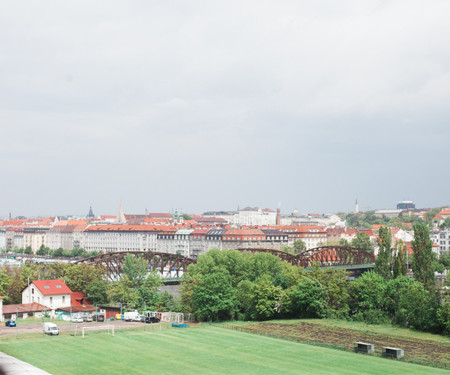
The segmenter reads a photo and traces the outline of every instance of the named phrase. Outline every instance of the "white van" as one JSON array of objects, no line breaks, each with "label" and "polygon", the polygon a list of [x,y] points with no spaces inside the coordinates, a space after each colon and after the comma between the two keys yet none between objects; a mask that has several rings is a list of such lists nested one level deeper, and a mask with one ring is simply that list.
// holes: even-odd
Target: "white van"
[{"label": "white van", "polygon": [[135,311],[127,312],[126,311],[123,315],[123,319],[126,321],[140,321],[140,315],[136,309]]},{"label": "white van", "polygon": [[50,335],[59,335],[59,330],[56,324],[50,322],[46,322],[45,324],[44,322],[43,331],[44,333]]}]

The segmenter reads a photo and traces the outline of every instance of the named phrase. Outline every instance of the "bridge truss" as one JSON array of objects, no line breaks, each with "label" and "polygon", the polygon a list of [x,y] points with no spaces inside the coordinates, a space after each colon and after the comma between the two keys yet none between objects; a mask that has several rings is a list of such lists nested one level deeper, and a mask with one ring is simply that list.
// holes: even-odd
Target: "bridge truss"
[{"label": "bridge truss", "polygon": [[[365,266],[374,264],[375,260],[375,256],[363,250],[345,246],[323,246],[304,251],[296,255],[293,255],[280,250],[255,248],[247,249],[237,249],[242,252],[246,251],[253,253],[270,253],[277,256],[282,260],[292,264],[307,268],[317,263],[320,267],[349,266]],[[178,278],[187,271],[187,267],[191,264],[196,263],[195,259],[188,258],[181,255],[158,252],[131,251],[129,252],[119,252],[103,254],[83,259],[75,263],[83,263],[97,265],[104,267],[108,276],[112,280],[119,280],[122,272],[122,265],[127,254],[131,254],[136,257],[141,256],[149,262],[150,269],[156,270],[165,278]]]},{"label": "bridge truss", "polygon": [[261,252],[271,253],[272,254],[278,256],[283,260],[287,261],[294,265],[298,265],[306,268],[310,267],[314,264],[318,264],[322,267],[345,266],[353,266],[374,264],[375,260],[375,256],[361,249],[345,246],[323,246],[303,251],[296,255],[289,254],[282,251],[271,249],[239,249],[239,251],[246,251],[254,253]]},{"label": "bridge truss", "polygon": [[126,255],[130,254],[136,257],[141,256],[149,262],[149,268],[152,270],[156,270],[165,278],[179,278],[183,273],[187,272],[188,265],[197,262],[193,259],[187,258],[181,255],[158,252],[134,251],[127,252],[121,252],[107,253],[83,259],[75,263],[81,263],[97,265],[104,267],[109,279],[113,281],[119,280],[122,273],[122,264],[124,263]]}]

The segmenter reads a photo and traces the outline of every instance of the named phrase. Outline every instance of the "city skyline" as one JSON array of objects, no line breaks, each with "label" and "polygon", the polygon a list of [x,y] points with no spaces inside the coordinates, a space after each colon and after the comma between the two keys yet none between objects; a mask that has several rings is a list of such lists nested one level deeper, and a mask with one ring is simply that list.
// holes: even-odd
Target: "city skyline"
[{"label": "city skyline", "polygon": [[450,106],[450,57],[448,45],[450,2],[438,0],[425,6],[417,0],[322,2],[278,2],[181,2],[99,1],[94,4],[72,3],[36,4],[30,1],[5,4],[0,15],[0,128],[2,143],[0,154],[0,216],[84,215],[91,204],[97,213],[116,214],[121,198],[127,213],[164,212],[177,208],[189,213],[249,206],[276,208],[281,201],[282,212],[352,212],[356,198],[361,208],[393,208],[400,200],[413,200],[419,208],[449,205],[450,175],[445,172],[445,162],[450,160]]}]

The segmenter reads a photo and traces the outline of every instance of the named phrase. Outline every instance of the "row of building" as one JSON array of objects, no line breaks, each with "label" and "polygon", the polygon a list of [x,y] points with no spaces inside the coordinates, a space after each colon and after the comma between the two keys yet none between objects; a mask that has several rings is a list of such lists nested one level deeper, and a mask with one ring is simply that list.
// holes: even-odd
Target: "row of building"
[{"label": "row of building", "polygon": [[[183,220],[172,215],[165,214],[125,215],[121,209],[118,216],[89,217],[76,220],[60,220],[56,218],[45,218],[29,220],[10,220],[0,221],[0,249],[22,249],[30,247],[34,253],[42,246],[55,250],[61,248],[67,250],[83,248],[89,252],[99,251],[104,253],[122,251],[155,251],[179,254],[190,257],[196,257],[212,248],[226,249],[270,248],[279,250],[285,246],[292,246],[296,240],[302,240],[308,249],[331,243],[337,243],[341,238],[350,242],[361,231],[367,233],[376,249],[376,234],[378,226],[368,230],[335,226],[305,225],[252,225],[236,227],[217,216],[202,215]],[[436,229],[429,232],[434,244],[433,250],[439,255],[450,249],[450,231]],[[391,228],[395,241],[400,240],[409,245],[413,237],[412,231],[407,231]],[[450,210],[446,209],[437,214],[434,222],[441,223],[450,215]],[[254,212],[271,212],[259,209]],[[252,212],[249,207],[243,212]]]},{"label": "row of building", "polygon": [[[126,224],[80,225],[69,224],[62,227],[58,226],[49,228],[35,227],[27,227],[20,231],[13,231],[23,237],[23,247],[30,246],[34,253],[43,245],[54,250],[60,248],[70,250],[77,247],[84,248],[87,252],[100,251],[104,253],[122,251],[154,251],[178,254],[190,257],[195,257],[213,248],[224,249],[236,249],[263,248],[280,249],[286,246],[292,246],[296,240],[302,240],[309,249],[327,243],[327,234],[323,228],[316,226],[281,226],[237,229],[233,228],[209,227],[187,227],[180,225],[130,225]],[[2,233],[13,232],[7,230]]]}]

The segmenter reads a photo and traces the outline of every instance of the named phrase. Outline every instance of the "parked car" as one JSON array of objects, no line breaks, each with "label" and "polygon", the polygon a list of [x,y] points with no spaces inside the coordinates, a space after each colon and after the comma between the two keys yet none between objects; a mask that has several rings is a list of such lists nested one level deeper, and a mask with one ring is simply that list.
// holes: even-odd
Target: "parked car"
[{"label": "parked car", "polygon": [[83,319],[85,322],[92,322],[93,320],[92,316],[88,315],[86,316],[84,316]]},{"label": "parked car", "polygon": [[159,323],[160,321],[160,319],[156,317],[152,317],[147,316],[143,317],[144,318],[144,322],[147,323]]},{"label": "parked car", "polygon": [[84,319],[83,321],[83,318],[79,317],[74,317],[70,320],[74,323],[83,323]]},{"label": "parked car", "polygon": [[13,320],[9,320],[5,322],[5,326],[11,327],[15,327],[16,326],[16,322]]},{"label": "parked car", "polygon": [[102,322],[106,319],[105,318],[104,314],[102,314],[97,312],[92,315],[93,322],[94,321],[98,322]]}]

